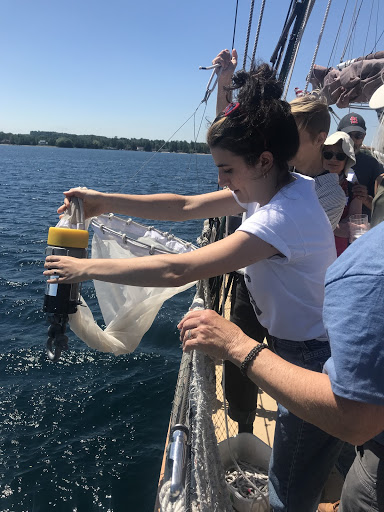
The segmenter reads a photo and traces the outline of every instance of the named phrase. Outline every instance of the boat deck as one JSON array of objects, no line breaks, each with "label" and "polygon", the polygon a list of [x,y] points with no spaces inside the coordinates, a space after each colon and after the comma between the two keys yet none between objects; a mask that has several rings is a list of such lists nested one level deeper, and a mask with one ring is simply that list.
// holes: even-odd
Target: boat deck
[{"label": "boat deck", "polygon": [[[271,447],[273,443],[275,424],[277,405],[275,400],[259,389],[258,403],[257,412],[254,424],[254,434]],[[226,432],[224,406],[222,384],[222,365],[216,365],[216,386],[217,408],[213,413],[212,417],[218,443],[227,437]],[[228,430],[231,437],[237,435],[237,423],[233,422],[227,415],[228,423]]]}]

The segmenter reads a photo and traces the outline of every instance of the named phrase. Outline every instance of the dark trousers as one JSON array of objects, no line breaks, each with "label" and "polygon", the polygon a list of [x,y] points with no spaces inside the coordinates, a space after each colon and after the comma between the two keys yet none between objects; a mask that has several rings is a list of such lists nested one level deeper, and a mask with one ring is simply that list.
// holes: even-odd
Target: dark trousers
[{"label": "dark trousers", "polygon": [[[228,410],[228,414],[233,421],[244,424],[252,424],[255,419],[257,404],[258,387],[249,379],[241,374],[240,369],[235,365],[229,361],[225,361],[225,391],[227,400],[229,405]],[[267,330],[260,324],[249,299],[249,295],[245,284],[243,275],[235,273],[232,289],[230,320],[242,329],[245,334],[261,343],[268,334]]]},{"label": "dark trousers", "polygon": [[343,487],[339,511],[342,512],[371,512],[375,511],[384,512],[384,446],[372,440],[358,448],[355,460],[347,476]]}]

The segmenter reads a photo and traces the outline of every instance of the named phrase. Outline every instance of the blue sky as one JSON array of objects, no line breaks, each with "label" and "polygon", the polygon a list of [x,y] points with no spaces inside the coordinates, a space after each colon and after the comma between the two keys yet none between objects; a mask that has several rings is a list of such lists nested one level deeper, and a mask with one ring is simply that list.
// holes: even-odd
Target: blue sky
[{"label": "blue sky", "polygon": [[[210,72],[197,69],[201,65],[209,65],[213,57],[223,48],[231,48],[236,0],[195,0],[191,3],[180,0],[145,1],[113,0],[106,1],[70,0],[64,2],[41,0],[2,0],[0,28],[2,78],[0,82],[0,130],[16,133],[27,133],[31,130],[45,130],[81,134],[168,139],[193,113],[203,97]],[[383,29],[383,5],[378,12],[379,0],[365,0],[351,49],[347,51],[346,58],[356,57],[372,50],[376,38]],[[287,99],[294,99],[293,87],[304,87],[326,6],[326,0],[317,0],[303,39]],[[267,0],[257,53],[258,58],[269,61],[281,31],[290,0]],[[316,62],[327,66],[345,3],[340,0],[334,0]],[[242,63],[250,1],[239,0],[238,20],[235,44]],[[339,62],[345,42],[355,0],[349,0],[350,8],[332,64]],[[367,144],[371,140],[377,121],[376,113],[361,111],[368,124]],[[174,138],[191,140],[195,137],[192,119]],[[261,0],[256,0],[249,54],[253,46]],[[203,117],[214,118],[215,98],[213,94]],[[199,140],[204,140],[207,122],[203,119]],[[202,118],[203,108],[196,115],[196,130]],[[372,23],[369,29],[370,6],[373,5]],[[383,36],[376,49],[384,49]],[[342,116],[349,112],[335,110]]]}]

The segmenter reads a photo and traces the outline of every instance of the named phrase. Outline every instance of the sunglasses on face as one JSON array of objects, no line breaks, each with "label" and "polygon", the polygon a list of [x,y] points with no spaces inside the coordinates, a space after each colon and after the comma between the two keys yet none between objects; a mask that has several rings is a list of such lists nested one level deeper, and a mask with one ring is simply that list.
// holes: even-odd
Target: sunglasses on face
[{"label": "sunglasses on face", "polygon": [[347,157],[347,155],[345,153],[341,152],[336,153],[329,151],[323,151],[323,155],[324,159],[329,160],[330,160],[334,157],[339,161],[344,161]]},{"label": "sunglasses on face", "polygon": [[361,132],[352,132],[348,134],[353,138],[357,140],[360,140],[364,138],[365,136],[366,135]]}]

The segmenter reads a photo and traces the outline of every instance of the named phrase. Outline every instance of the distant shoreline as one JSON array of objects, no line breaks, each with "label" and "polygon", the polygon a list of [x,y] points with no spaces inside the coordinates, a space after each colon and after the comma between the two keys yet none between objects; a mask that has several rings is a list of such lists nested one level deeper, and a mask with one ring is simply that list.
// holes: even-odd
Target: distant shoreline
[{"label": "distant shoreline", "polygon": [[176,151],[178,152],[162,151],[146,151],[123,149],[119,150],[114,148],[98,148],[100,149],[92,148],[75,148],[77,147],[69,148],[63,148],[58,146],[52,145],[40,145],[16,144],[4,143],[0,142],[0,146],[23,147],[36,147],[43,148],[66,149],[81,149],[94,150],[101,151],[99,150],[114,151],[128,151],[138,153],[147,153],[170,154],[194,155],[203,156],[211,156],[211,153],[190,153],[182,152]]},{"label": "distant shoreline", "polygon": [[28,146],[95,149],[121,150],[138,151],[151,153],[156,152],[181,153],[192,154],[210,154],[210,150],[208,146],[205,142],[183,141],[173,140],[167,141],[160,139],[153,140],[140,138],[125,138],[109,137],[94,135],[82,135],[54,132],[36,131],[32,131],[28,134],[20,134],[6,133],[0,130],[0,145],[9,145]]}]

